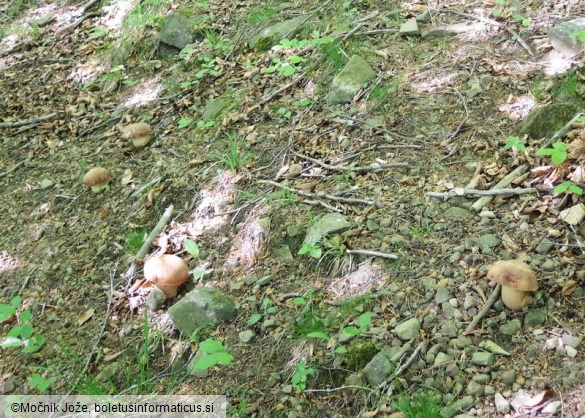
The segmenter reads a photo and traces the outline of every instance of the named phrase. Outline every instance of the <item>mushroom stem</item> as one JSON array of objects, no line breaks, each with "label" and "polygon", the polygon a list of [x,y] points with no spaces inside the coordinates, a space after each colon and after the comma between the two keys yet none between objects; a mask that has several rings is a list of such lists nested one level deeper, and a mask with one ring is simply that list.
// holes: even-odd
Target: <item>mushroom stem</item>
[{"label": "mushroom stem", "polygon": [[100,193],[102,191],[103,187],[102,185],[95,185],[97,186],[92,186],[91,189],[93,193]]},{"label": "mushroom stem", "polygon": [[519,290],[514,289],[508,286],[503,286],[501,295],[503,303],[509,308],[513,310],[519,310],[523,307],[531,303],[533,299],[527,292]]},{"label": "mushroom stem", "polygon": [[178,292],[178,286],[174,285],[166,285],[156,284],[156,287],[162,291],[168,299],[169,298],[176,296]]}]

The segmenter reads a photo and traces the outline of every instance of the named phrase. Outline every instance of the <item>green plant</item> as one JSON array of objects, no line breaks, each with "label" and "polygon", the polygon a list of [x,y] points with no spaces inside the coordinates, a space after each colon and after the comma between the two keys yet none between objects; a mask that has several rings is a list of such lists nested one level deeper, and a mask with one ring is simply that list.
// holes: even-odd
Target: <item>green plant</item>
[{"label": "green plant", "polygon": [[208,121],[200,120],[197,123],[197,128],[201,130],[206,130],[210,128],[215,126],[217,124],[215,121],[211,120]]},{"label": "green plant", "polygon": [[278,14],[278,10],[270,3],[262,6],[255,6],[250,9],[247,14],[248,22],[249,24],[254,25],[264,22],[268,19]]},{"label": "green plant", "polygon": [[580,31],[575,31],[571,34],[577,39],[581,42],[585,42],[585,30],[578,30]]},{"label": "green plant", "polygon": [[556,194],[566,193],[570,193],[578,195],[582,195],[583,193],[583,189],[571,181],[565,181],[553,188],[553,192]]},{"label": "green plant", "polygon": [[295,106],[302,107],[306,107],[310,105],[311,104],[311,100],[308,98],[304,98],[293,102],[294,107]]},{"label": "green plant", "polygon": [[181,129],[187,128],[189,126],[194,122],[193,118],[181,118],[178,123],[178,128]]},{"label": "green plant", "polygon": [[93,40],[108,36],[110,31],[106,28],[99,26],[94,26],[89,32],[89,40]]},{"label": "green plant", "polygon": [[283,120],[290,118],[292,114],[292,112],[284,107],[280,107],[277,111],[276,114],[283,118]]},{"label": "green plant", "polygon": [[249,158],[249,154],[241,150],[243,142],[237,138],[237,134],[233,133],[228,134],[227,148],[227,152],[219,154],[215,153],[215,157],[227,167],[230,171],[235,171],[243,167]]},{"label": "green plant", "polygon": [[579,76],[576,70],[572,69],[573,70],[568,71],[565,75],[554,84],[551,90],[552,97],[559,99],[570,99],[575,101],[578,103],[582,103],[583,99],[581,94],[579,94],[579,85],[580,83]]},{"label": "green plant", "polygon": [[515,20],[522,24],[522,25],[526,27],[530,26],[531,20],[527,18],[518,12],[518,6],[514,4],[507,5],[509,3],[505,0],[496,0],[496,5],[501,6],[491,14],[495,17],[510,17]]},{"label": "green plant", "polygon": [[442,413],[443,407],[439,398],[432,393],[421,391],[410,397],[410,398],[404,395],[399,396],[398,401],[393,404],[394,407],[400,411],[405,418],[418,418],[422,417],[429,418],[439,418],[443,416]]},{"label": "green plant", "polygon": [[130,254],[136,254],[141,247],[143,242],[147,235],[147,230],[143,228],[138,230],[127,233],[125,240],[124,250]]},{"label": "green plant", "polygon": [[[35,331],[32,322],[32,313],[28,309],[21,312],[18,316],[18,325],[13,326],[8,332],[6,337],[0,343],[0,347],[5,348],[18,348],[23,347],[21,352],[26,353],[33,353],[39,351],[45,342],[44,337]],[[0,304],[0,323],[15,315],[22,302],[21,296],[16,296],[11,299],[10,304]]]},{"label": "green plant", "polygon": [[29,379],[27,383],[29,387],[37,389],[40,393],[45,393],[49,386],[57,380],[57,377],[52,376],[47,378],[43,376],[38,373],[34,373]]},{"label": "green plant", "polygon": [[552,148],[543,148],[538,151],[538,155],[543,156],[550,156],[553,164],[559,164],[563,163],[566,159],[568,155],[567,150],[567,144],[561,141],[558,141],[552,144]]},{"label": "green plant", "polygon": [[305,368],[305,362],[302,360],[296,364],[295,368],[295,372],[292,377],[291,382],[295,389],[296,393],[302,393],[306,387],[307,377],[315,374],[315,370],[312,368]]},{"label": "green plant", "polygon": [[281,58],[275,57],[272,60],[273,65],[270,66],[262,70],[265,73],[271,73],[278,72],[285,77],[290,77],[296,73],[300,68],[299,64],[305,61],[305,59],[297,55],[293,55],[288,58],[288,60],[284,62]]},{"label": "green plant", "polygon": [[197,258],[199,257],[199,251],[200,253],[199,247],[196,242],[189,239],[185,239],[183,242],[183,245],[185,249],[192,257]]},{"label": "green plant", "polygon": [[505,143],[504,149],[507,149],[514,148],[519,151],[522,152],[525,150],[525,146],[526,142],[520,139],[519,137],[515,136],[508,136],[506,144]]},{"label": "green plant", "polygon": [[307,253],[312,257],[318,259],[320,258],[322,254],[322,250],[320,245],[317,243],[315,244],[303,244],[299,250],[298,253],[300,255],[307,254]]},{"label": "green plant", "polygon": [[356,322],[357,326],[350,326],[343,328],[343,332],[350,335],[357,335],[366,332],[370,324],[371,324],[372,312],[368,311],[359,316]]},{"label": "green plant", "polygon": [[199,350],[201,350],[203,354],[196,358],[193,368],[196,371],[204,371],[218,364],[225,365],[229,365],[233,359],[233,356],[229,353],[224,345],[220,341],[210,338],[209,338],[199,343]]}]

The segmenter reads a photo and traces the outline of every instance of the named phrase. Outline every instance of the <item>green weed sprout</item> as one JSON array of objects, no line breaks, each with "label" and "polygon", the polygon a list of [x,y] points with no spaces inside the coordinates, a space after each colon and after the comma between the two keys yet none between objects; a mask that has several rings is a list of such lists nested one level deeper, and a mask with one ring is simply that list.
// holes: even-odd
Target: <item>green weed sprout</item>
[{"label": "green weed sprout", "polygon": [[296,364],[295,369],[295,373],[293,374],[291,382],[295,389],[296,393],[301,393],[306,387],[306,383],[308,375],[314,375],[316,371],[312,368],[305,368],[305,362],[301,360],[301,361]]},{"label": "green weed sprout", "polygon": [[553,192],[556,194],[566,193],[570,193],[578,195],[582,195],[583,193],[583,189],[577,185],[570,181],[565,181],[553,188]]},{"label": "green weed sprout", "polygon": [[195,361],[194,370],[199,371],[204,371],[218,364],[225,365],[229,365],[233,359],[233,355],[229,353],[225,347],[221,342],[211,338],[209,338],[199,343],[199,348],[204,354]]},{"label": "green weed sprout", "polygon": [[550,156],[553,163],[557,165],[563,163],[566,159],[568,155],[567,150],[567,144],[561,141],[558,141],[552,144],[552,148],[543,148],[538,151],[538,155],[543,156]]},{"label": "green weed sprout", "polygon": [[504,147],[504,149],[509,149],[513,148],[521,152],[525,151],[525,148],[526,142],[520,139],[519,137],[515,136],[508,136],[507,141]]}]

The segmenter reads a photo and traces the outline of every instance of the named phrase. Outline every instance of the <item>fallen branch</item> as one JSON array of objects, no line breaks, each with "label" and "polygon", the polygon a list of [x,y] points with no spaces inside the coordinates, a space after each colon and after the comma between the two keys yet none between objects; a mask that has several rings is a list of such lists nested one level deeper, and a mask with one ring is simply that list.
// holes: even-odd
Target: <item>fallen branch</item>
[{"label": "fallen branch", "polygon": [[360,204],[373,205],[377,203],[374,201],[362,199],[346,198],[341,197],[322,193],[313,193],[307,192],[289,187],[273,181],[267,180],[258,180],[258,182],[262,184],[266,184],[280,188],[294,193],[303,196],[313,198],[321,198],[331,200],[340,203]]},{"label": "fallen branch", "polygon": [[338,165],[331,165],[323,162],[317,159],[292,151],[292,154],[298,157],[314,163],[326,169],[334,171],[366,172],[372,171],[373,172],[381,171],[388,168],[403,167],[408,166],[408,163],[374,164],[373,162],[370,166],[354,167],[350,167]]},{"label": "fallen branch", "polygon": [[399,257],[394,254],[378,252],[379,251],[365,250],[357,249],[349,250],[350,249],[346,250],[347,255],[348,254],[355,254],[366,255],[370,256],[386,258],[391,259],[399,259],[397,258]]},{"label": "fallen branch", "polygon": [[[527,170],[527,165],[521,165],[507,175],[494,186],[491,190],[496,190],[503,189],[511,184],[513,181]],[[470,208],[475,211],[479,211],[493,199],[493,196],[485,196],[476,201]]]},{"label": "fallen branch", "polygon": [[465,330],[464,335],[472,332],[475,328],[478,323],[488,312],[497,299],[500,293],[501,285],[497,284],[493,290],[489,298],[485,303],[482,308],[469,324]]},{"label": "fallen branch", "polygon": [[0,128],[11,128],[18,127],[26,125],[33,124],[49,119],[57,115],[59,113],[55,112],[53,112],[48,114],[34,118],[19,121],[9,122],[1,122],[0,124]]},{"label": "fallen branch", "polygon": [[500,189],[484,190],[474,189],[460,188],[456,188],[448,192],[427,192],[427,196],[432,197],[448,199],[452,197],[467,195],[492,196],[510,194],[519,195],[526,194],[535,193],[538,191],[533,188],[528,188],[522,189],[518,188],[512,189]]},{"label": "fallen branch", "polygon": [[166,225],[170,220],[172,216],[174,208],[171,204],[165,211],[161,217],[159,221],[154,228],[150,233],[135,256],[133,257],[133,261],[124,276],[128,279],[132,278],[135,273],[137,263],[141,261],[145,257],[154,241],[158,236]]}]

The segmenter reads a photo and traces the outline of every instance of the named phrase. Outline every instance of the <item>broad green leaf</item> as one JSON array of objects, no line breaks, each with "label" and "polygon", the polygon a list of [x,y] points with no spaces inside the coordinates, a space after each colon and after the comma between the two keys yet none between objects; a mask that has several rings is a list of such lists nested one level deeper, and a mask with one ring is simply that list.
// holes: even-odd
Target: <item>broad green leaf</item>
[{"label": "broad green leaf", "polygon": [[217,363],[217,358],[211,355],[204,355],[196,359],[194,366],[194,370],[197,371],[204,371],[216,365]]},{"label": "broad green leaf", "polygon": [[262,315],[260,314],[255,314],[251,316],[247,323],[248,326],[251,326],[257,323],[262,317]]},{"label": "broad green leaf", "polygon": [[0,322],[2,322],[12,317],[16,311],[16,309],[9,305],[5,304],[0,304]]},{"label": "broad green leaf", "polygon": [[33,334],[34,331],[33,326],[31,323],[26,323],[21,327],[21,331],[20,336],[22,339],[26,339],[30,338]]},{"label": "broad green leaf", "polygon": [[223,344],[219,341],[210,338],[206,340],[201,342],[199,348],[203,350],[205,353],[210,354],[220,351],[225,351]]},{"label": "broad green leaf", "polygon": [[551,161],[555,164],[560,164],[566,160],[567,156],[567,152],[559,152],[551,156]]},{"label": "broad green leaf", "polygon": [[358,318],[357,323],[360,329],[364,330],[366,327],[370,325],[372,316],[372,312],[369,312],[369,311],[364,313]]},{"label": "broad green leaf", "polygon": [[192,118],[181,118],[178,123],[178,126],[180,129],[185,128],[192,124],[193,120]]},{"label": "broad green leaf", "polygon": [[552,145],[554,149],[561,151],[563,151],[563,152],[567,150],[567,144],[561,141],[557,141]]},{"label": "broad green leaf", "polygon": [[200,252],[199,247],[196,242],[189,239],[185,239],[183,243],[185,249],[189,254],[195,258],[198,258]]},{"label": "broad green leaf", "polygon": [[347,353],[347,349],[344,347],[342,346],[340,346],[336,348],[334,352],[337,354],[343,354]]},{"label": "broad green leaf", "polygon": [[293,300],[295,305],[299,305],[300,306],[305,304],[306,302],[304,298],[302,297],[295,297]]},{"label": "broad green leaf", "polygon": [[343,332],[350,335],[357,335],[361,332],[360,331],[357,327],[353,326],[351,326],[343,328]]},{"label": "broad green leaf", "polygon": [[21,304],[23,299],[19,296],[16,296],[11,299],[10,304],[14,309],[17,309],[20,305]]},{"label": "broad green leaf", "polygon": [[233,354],[232,356],[229,352],[223,351],[224,352],[219,352],[212,355],[216,357],[217,364],[218,363],[224,365],[226,365],[230,364],[233,359]]}]

